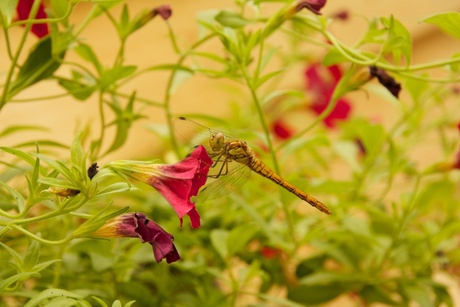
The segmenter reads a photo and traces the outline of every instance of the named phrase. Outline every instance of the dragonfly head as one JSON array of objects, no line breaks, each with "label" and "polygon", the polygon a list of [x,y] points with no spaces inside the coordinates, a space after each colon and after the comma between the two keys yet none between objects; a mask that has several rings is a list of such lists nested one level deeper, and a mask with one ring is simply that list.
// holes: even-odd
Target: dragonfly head
[{"label": "dragonfly head", "polygon": [[209,144],[212,150],[215,152],[221,151],[224,145],[225,139],[225,135],[224,137],[223,133],[218,132],[218,133],[213,133],[209,140]]}]

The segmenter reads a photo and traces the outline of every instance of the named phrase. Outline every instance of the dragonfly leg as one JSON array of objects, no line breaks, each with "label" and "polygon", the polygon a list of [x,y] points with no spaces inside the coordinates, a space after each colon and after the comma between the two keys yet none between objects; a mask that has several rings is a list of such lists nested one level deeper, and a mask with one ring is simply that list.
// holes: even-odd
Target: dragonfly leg
[{"label": "dragonfly leg", "polygon": [[[228,173],[228,158],[225,158],[223,162],[222,160],[222,165],[219,170],[219,172],[215,175],[209,175],[208,177],[216,179],[220,177],[222,175],[227,175]],[[219,161],[220,163],[220,157],[221,159],[222,155],[220,155],[213,165],[212,167],[214,167],[216,166]],[[225,165],[225,169],[224,171],[224,167]]]}]

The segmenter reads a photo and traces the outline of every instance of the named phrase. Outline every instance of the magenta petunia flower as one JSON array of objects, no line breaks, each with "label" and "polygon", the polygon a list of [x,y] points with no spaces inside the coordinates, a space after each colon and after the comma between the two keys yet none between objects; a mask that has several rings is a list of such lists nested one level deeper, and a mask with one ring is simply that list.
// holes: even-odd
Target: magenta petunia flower
[{"label": "magenta petunia flower", "polygon": [[160,192],[164,198],[168,201],[179,216],[181,225],[183,220],[183,216],[187,214],[191,221],[192,227],[196,228],[200,227],[200,217],[194,203],[190,202],[190,198],[197,195],[199,190],[206,182],[209,169],[212,164],[212,161],[203,146],[198,146],[188,157],[177,163],[173,164],[156,164],[151,162],[141,161],[131,161],[127,160],[121,161],[114,161],[105,166],[117,172],[150,185]]},{"label": "magenta petunia flower", "polygon": [[165,258],[168,264],[180,260],[180,257],[174,244],[173,243],[174,237],[163,229],[158,224],[147,218],[145,214],[139,213],[127,213],[109,220],[91,235],[95,237],[106,238],[137,237],[144,243],[147,242],[152,245],[154,255],[156,262],[160,262]]},{"label": "magenta petunia flower", "polygon": [[[19,0],[16,7],[17,15],[19,20],[25,20],[29,19],[30,12],[32,8],[33,4],[35,0]],[[49,29],[48,24],[44,23],[39,24],[33,24],[31,28],[31,32],[35,34],[39,39],[49,34]],[[45,9],[42,1],[38,9],[36,16],[34,17],[31,16],[30,19],[44,19],[48,18],[47,14],[45,13]],[[36,0],[39,1],[41,0]]]},{"label": "magenta petunia flower", "polygon": [[[324,67],[319,64],[311,64],[305,72],[307,84],[307,89],[312,96],[313,103],[308,107],[314,112],[319,115],[328,107],[334,90],[342,75],[340,68],[336,65]],[[337,102],[334,109],[332,111],[322,122],[329,128],[334,128],[337,122],[339,121],[348,119],[351,111],[351,105],[346,99],[340,98]]]}]

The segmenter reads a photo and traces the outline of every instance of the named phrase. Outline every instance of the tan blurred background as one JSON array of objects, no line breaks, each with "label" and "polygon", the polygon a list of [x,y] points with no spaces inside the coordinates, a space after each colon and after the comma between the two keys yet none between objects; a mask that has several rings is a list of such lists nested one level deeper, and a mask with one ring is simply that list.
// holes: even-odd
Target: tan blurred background
[{"label": "tan blurred background", "polygon": [[[355,42],[361,37],[366,25],[364,20],[379,16],[394,16],[402,22],[413,35],[414,42],[413,63],[420,63],[450,56],[454,53],[460,51],[460,44],[446,35],[439,32],[433,26],[419,23],[420,20],[436,13],[460,9],[460,2],[456,0],[431,1],[423,0],[351,0],[347,1],[328,1],[323,11],[326,16],[345,10],[351,14],[351,18],[345,22],[334,23],[333,31],[343,41],[350,44]],[[28,103],[20,102],[8,104],[0,114],[0,131],[9,125],[20,124],[48,126],[49,132],[26,132],[11,138],[2,139],[2,146],[14,145],[22,138],[29,140],[37,137],[50,138],[69,144],[78,129],[91,122],[95,133],[99,130],[96,94],[88,101],[84,102],[74,101],[71,97]],[[126,51],[126,63],[143,67],[156,64],[173,63],[178,59],[172,50],[164,21],[157,17],[128,40],[128,47]],[[227,111],[228,97],[228,91],[222,95],[225,83],[200,77],[194,77],[186,82],[175,94],[172,99],[172,112],[184,112],[223,114]],[[184,46],[195,41],[198,35],[196,17],[198,12],[218,8],[234,8],[232,0],[219,1],[205,0],[183,1],[173,0],[169,2],[173,10],[173,14],[169,21]],[[136,122],[132,130],[127,146],[111,155],[110,158],[127,158],[140,153],[155,153],[155,136],[144,128],[150,123],[165,123],[165,115],[161,109],[150,109],[149,118]],[[103,65],[111,65],[114,59],[117,44],[116,33],[105,16],[101,16],[90,24],[82,34],[84,41],[93,46],[100,58]],[[128,93],[132,90],[136,90],[139,96],[158,101],[163,99],[168,72],[151,74],[126,88]],[[356,111],[367,113],[371,118],[374,114],[382,120],[391,120],[392,111],[388,104],[366,103],[369,97],[358,92],[352,100],[361,106]],[[60,88],[51,82],[46,82],[34,86],[14,99],[45,96],[63,92]],[[142,9],[155,7],[167,3],[158,1],[135,0],[129,2],[131,17]],[[302,67],[291,73],[292,78],[283,81],[301,89],[304,85]],[[78,24],[82,20],[92,4],[79,4],[73,12],[72,21]],[[1,71],[4,75],[8,65],[4,46],[0,46],[2,55],[0,59]],[[17,40],[22,32],[22,28],[15,28],[12,33],[13,40]],[[69,53],[65,60],[80,61],[74,54]],[[120,7],[116,7],[113,16],[119,17]],[[33,36],[28,42],[29,46],[37,41]]]},{"label": "tan blurred background", "polygon": [[[361,36],[366,26],[365,19],[381,16],[394,16],[404,24],[412,34],[414,42],[413,57],[413,64],[426,62],[449,56],[460,51],[460,43],[440,32],[434,26],[418,23],[422,19],[439,12],[460,10],[460,1],[456,0],[431,1],[425,0],[361,0],[333,1],[329,0],[322,13],[327,16],[345,10],[352,14],[348,22],[339,22],[334,25],[334,32],[340,39],[349,44],[356,42]],[[70,144],[77,130],[92,122],[94,133],[99,130],[97,100],[94,94],[89,101],[84,102],[76,101],[70,97],[29,103],[21,102],[8,104],[0,113],[0,131],[11,125],[39,125],[48,127],[48,131],[29,132],[1,140],[1,146],[11,146],[23,140],[32,140],[38,137],[56,140],[66,144]],[[217,81],[195,76],[182,86],[172,98],[172,112],[225,114],[228,109],[228,90],[223,94],[227,84]],[[126,63],[141,67],[174,62],[178,59],[171,47],[165,24],[160,18],[156,18],[128,40],[128,47],[126,51]],[[158,1],[137,0],[129,2],[131,16],[145,8],[150,8],[169,3],[174,11],[169,21],[172,27],[185,45],[193,43],[198,36],[196,17],[198,12],[218,8],[234,8],[233,1],[198,0],[188,1],[171,0],[167,3]],[[150,123],[165,123],[165,115],[163,109],[149,109],[148,118],[135,123],[126,146],[104,159],[127,159],[152,154],[160,150],[156,137],[146,129]],[[109,66],[113,62],[118,41],[114,30],[106,17],[102,16],[92,22],[83,34],[84,41],[93,46],[100,58],[103,65]],[[158,101],[163,99],[168,73],[153,73],[126,88],[126,92],[136,90],[139,96]],[[367,114],[369,118],[377,117],[383,121],[391,121],[394,110],[387,102],[375,103],[374,98],[359,92],[352,97],[356,112]],[[14,99],[46,96],[61,93],[61,89],[51,81],[34,86]],[[291,78],[284,82],[301,89],[304,85],[302,66],[290,74]],[[79,24],[92,5],[83,4],[76,7],[72,15],[73,22]],[[0,45],[0,73],[4,76],[8,66],[5,46]],[[13,41],[17,42],[23,28],[17,28],[12,31]],[[74,54],[68,53],[67,61],[80,61]],[[346,305],[346,301],[339,299],[333,306]],[[455,302],[460,302],[459,294],[454,290]],[[37,40],[32,37],[28,42],[29,47]],[[120,8],[114,9],[114,16],[119,16]],[[367,103],[371,98],[373,103]]]}]

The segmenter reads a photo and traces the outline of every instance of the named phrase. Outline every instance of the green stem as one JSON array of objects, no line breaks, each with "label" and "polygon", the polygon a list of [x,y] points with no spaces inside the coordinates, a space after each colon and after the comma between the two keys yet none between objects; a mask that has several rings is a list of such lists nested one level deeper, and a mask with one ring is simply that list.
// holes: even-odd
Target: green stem
[{"label": "green stem", "polygon": [[375,277],[375,272],[380,272],[383,270],[385,262],[390,259],[390,255],[392,251],[396,246],[401,237],[403,231],[407,225],[409,219],[414,209],[416,196],[418,193],[419,188],[422,177],[420,174],[417,174],[415,179],[414,188],[410,198],[408,201],[407,205],[403,210],[403,214],[398,224],[398,227],[393,234],[392,241],[390,245],[385,251],[378,265],[376,270],[372,270]]},{"label": "green stem", "polygon": [[[173,116],[170,107],[171,94],[172,86],[178,70],[176,67],[172,72],[168,80],[165,93],[164,101],[164,105],[168,127],[171,132],[170,135],[170,140],[173,148],[175,152],[179,154],[179,148],[178,143],[175,136],[173,132]],[[182,64],[192,51],[211,39],[216,36],[216,33],[211,33],[196,42],[187,50],[181,54],[177,62],[176,66],[178,67],[182,66]]]},{"label": "green stem", "polygon": [[50,245],[59,245],[67,243],[73,239],[73,235],[71,235],[63,239],[59,240],[47,240],[33,234],[21,227],[15,224],[10,224],[6,227],[12,228],[21,232],[30,238],[31,238],[43,244]]},{"label": "green stem", "polygon": [[[9,89],[15,69],[20,55],[33,23],[29,22],[25,24],[25,29],[22,35],[19,45],[15,54],[13,58],[7,74],[6,80],[0,100],[0,113],[3,108],[7,102],[7,98],[9,97]],[[28,20],[33,19],[32,16],[36,16],[38,10],[40,5],[41,1],[34,1],[33,5],[28,16]]]}]

